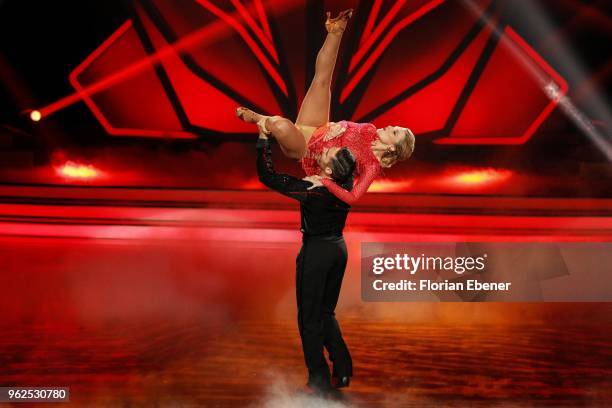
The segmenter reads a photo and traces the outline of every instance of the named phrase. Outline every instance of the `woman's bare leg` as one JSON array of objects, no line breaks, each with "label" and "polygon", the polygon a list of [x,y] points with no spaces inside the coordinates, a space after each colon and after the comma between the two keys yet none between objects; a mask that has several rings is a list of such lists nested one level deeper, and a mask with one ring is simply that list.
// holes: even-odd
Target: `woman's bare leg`
[{"label": "woman's bare leg", "polygon": [[315,74],[303,101],[296,122],[297,125],[304,125],[308,126],[319,127],[325,124],[329,121],[330,113],[331,91],[331,82],[340,44],[344,30],[348,21],[352,14],[352,10],[343,11],[336,19],[330,19],[328,12],[326,26],[328,33],[323,45],[318,53],[315,66]]},{"label": "woman's bare leg", "polygon": [[347,23],[352,14],[352,10],[346,10],[333,19],[327,14],[326,28],[328,32],[326,39],[317,56],[315,68],[315,75],[302,104],[295,124],[291,120],[278,116],[266,117],[243,107],[238,108],[236,113],[239,118],[250,123],[262,122],[258,125],[262,131],[268,132],[276,139],[285,155],[295,159],[301,159],[305,154],[308,140],[302,131],[296,125],[302,125],[316,127],[322,126],[329,121],[331,93],[330,89],[333,72],[342,36]]},{"label": "woman's bare leg", "polygon": [[302,158],[306,151],[306,140],[300,129],[292,122],[289,119],[278,116],[267,117],[265,124],[266,128],[278,142],[282,152],[288,157],[298,160]]},{"label": "woman's bare leg", "polygon": [[288,119],[278,116],[274,116],[266,117],[251,110],[240,106],[236,111],[238,117],[246,122],[256,124],[260,127],[260,131],[268,133],[277,140],[282,152],[288,157],[295,159],[300,159],[304,156],[306,149],[306,142],[304,136],[298,127]]}]

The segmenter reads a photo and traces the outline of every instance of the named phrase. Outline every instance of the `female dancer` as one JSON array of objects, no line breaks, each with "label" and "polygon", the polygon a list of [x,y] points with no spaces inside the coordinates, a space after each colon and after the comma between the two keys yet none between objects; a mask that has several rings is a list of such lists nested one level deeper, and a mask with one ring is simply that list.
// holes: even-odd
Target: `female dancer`
[{"label": "female dancer", "polygon": [[[408,159],[414,150],[414,135],[409,129],[397,126],[389,126],[379,129],[370,123],[359,123],[343,121],[337,123],[329,122],[331,95],[331,81],[343,32],[352,13],[352,9],[341,12],[337,17],[332,19],[328,11],[325,26],[328,33],[324,43],[317,56],[314,77],[306,94],[295,123],[286,118],[278,116],[265,116],[241,106],[235,111],[238,117],[247,122],[257,124],[260,131],[275,138],[286,156],[300,160],[309,180],[315,182],[319,181],[334,195],[348,204],[352,204],[364,194],[374,179],[382,174],[382,168],[392,167],[396,162]],[[347,191],[328,178],[319,178],[320,162],[334,156],[341,147],[348,147],[357,160],[357,176],[352,191]]]}]

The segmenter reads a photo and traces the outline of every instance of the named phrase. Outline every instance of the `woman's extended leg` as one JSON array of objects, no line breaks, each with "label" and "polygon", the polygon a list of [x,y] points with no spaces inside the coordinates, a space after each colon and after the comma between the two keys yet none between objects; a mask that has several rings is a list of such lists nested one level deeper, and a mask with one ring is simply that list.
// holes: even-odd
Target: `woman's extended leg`
[{"label": "woman's extended leg", "polygon": [[327,20],[325,24],[328,33],[323,45],[318,53],[315,66],[315,74],[303,101],[295,124],[315,127],[319,127],[325,124],[329,121],[330,113],[331,91],[331,82],[339,48],[344,30],[348,21],[352,14],[352,10],[346,10],[339,14],[337,18],[331,19],[329,13],[327,13]]},{"label": "woman's extended leg", "polygon": [[278,116],[272,116],[268,117],[257,113],[244,107],[239,107],[236,111],[237,116],[246,122],[250,123],[257,124],[261,131],[274,137],[278,142],[282,152],[288,157],[295,159],[301,159],[304,155],[306,151],[306,143],[305,138],[300,129],[292,122],[289,119]]},{"label": "woman's extended leg", "polygon": [[346,10],[332,20],[327,12],[327,20],[325,24],[328,34],[324,43],[317,57],[314,77],[302,104],[295,124],[288,119],[278,116],[266,117],[244,107],[239,107],[236,111],[237,116],[244,121],[251,123],[257,123],[261,131],[269,133],[276,139],[284,154],[290,158],[301,159],[306,152],[307,143],[311,133],[306,134],[301,130],[300,126],[320,127],[329,121],[330,101],[330,86],[341,38],[347,23],[352,14],[352,10]]}]

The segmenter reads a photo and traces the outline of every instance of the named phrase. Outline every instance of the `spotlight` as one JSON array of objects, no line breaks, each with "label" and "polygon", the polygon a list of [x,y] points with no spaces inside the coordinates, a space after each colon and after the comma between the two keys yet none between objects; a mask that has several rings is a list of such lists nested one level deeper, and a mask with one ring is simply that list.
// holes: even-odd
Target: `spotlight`
[{"label": "spotlight", "polygon": [[30,112],[30,119],[35,122],[36,122],[40,121],[42,117],[41,112],[37,110],[34,110]]},{"label": "spotlight", "polygon": [[454,191],[473,192],[484,191],[488,189],[497,187],[502,185],[512,178],[514,174],[511,170],[491,168],[454,168],[446,170],[443,174],[431,178],[432,185],[446,190],[450,189]]},{"label": "spotlight", "polygon": [[67,161],[60,166],[56,166],[55,171],[56,169],[57,174],[65,178],[76,179],[92,179],[97,178],[100,174],[99,170],[91,165],[78,163],[70,161]]},{"label": "spotlight", "polygon": [[502,182],[508,179],[512,175],[511,171],[503,169],[494,169],[489,168],[485,169],[474,169],[459,171],[447,179],[450,184],[458,187],[481,186],[485,186]]},{"label": "spotlight", "polygon": [[381,179],[374,181],[368,190],[370,192],[404,192],[409,191],[416,181],[413,179],[405,179],[394,180],[388,179]]}]

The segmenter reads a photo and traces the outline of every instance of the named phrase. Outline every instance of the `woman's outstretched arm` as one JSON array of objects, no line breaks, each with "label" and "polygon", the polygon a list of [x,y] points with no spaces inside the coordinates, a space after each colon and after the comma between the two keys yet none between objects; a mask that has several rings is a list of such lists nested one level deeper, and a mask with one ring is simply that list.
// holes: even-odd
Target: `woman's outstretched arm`
[{"label": "woman's outstretched arm", "polygon": [[322,183],[332,194],[341,200],[350,205],[354,204],[361,196],[366,193],[370,185],[376,178],[378,176],[380,167],[377,165],[367,166],[364,174],[360,175],[353,188],[351,191],[344,189],[328,178],[323,178]]}]

